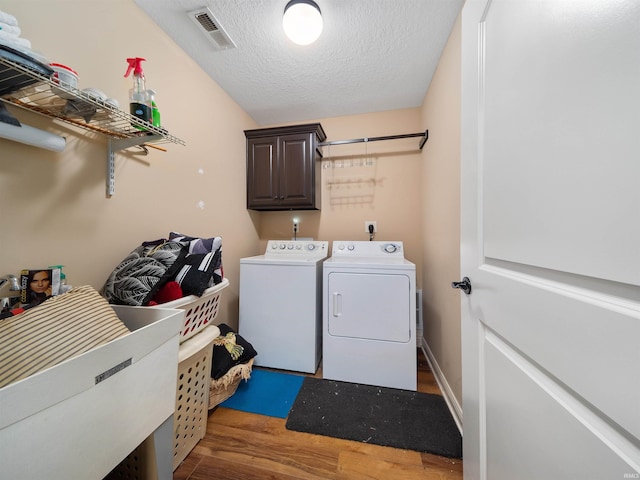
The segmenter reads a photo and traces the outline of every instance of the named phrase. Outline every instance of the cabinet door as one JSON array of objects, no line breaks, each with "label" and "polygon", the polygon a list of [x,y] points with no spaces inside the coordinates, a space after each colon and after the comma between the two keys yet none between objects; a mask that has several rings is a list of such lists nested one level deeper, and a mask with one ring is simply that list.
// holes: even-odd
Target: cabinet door
[{"label": "cabinet door", "polygon": [[416,320],[411,308],[411,279],[409,275],[397,274],[350,272],[338,271],[327,274],[327,284],[330,294],[326,297],[328,312],[325,316],[327,325],[325,333],[333,337],[344,337],[352,339],[362,339],[400,343],[407,343],[412,340],[411,323]]},{"label": "cabinet door", "polygon": [[247,208],[263,208],[271,206],[279,202],[278,186],[278,169],[277,150],[278,136],[249,139],[247,145]]},{"label": "cabinet door", "polygon": [[313,208],[315,196],[315,178],[313,148],[313,134],[309,133],[279,136],[279,202],[281,207],[300,208]]}]

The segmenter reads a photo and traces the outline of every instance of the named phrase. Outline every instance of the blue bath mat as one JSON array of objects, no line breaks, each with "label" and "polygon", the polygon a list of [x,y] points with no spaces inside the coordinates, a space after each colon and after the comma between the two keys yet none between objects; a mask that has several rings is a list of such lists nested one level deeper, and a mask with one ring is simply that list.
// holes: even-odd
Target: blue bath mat
[{"label": "blue bath mat", "polygon": [[248,381],[241,381],[234,395],[220,404],[222,407],[279,418],[286,418],[296,398],[304,380],[304,376],[259,369],[253,369],[251,377]]}]

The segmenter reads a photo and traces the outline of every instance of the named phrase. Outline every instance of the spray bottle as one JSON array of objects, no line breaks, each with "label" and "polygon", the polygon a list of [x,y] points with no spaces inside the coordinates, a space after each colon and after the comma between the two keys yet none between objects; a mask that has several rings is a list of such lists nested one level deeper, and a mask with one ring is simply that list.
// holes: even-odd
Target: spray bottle
[{"label": "spray bottle", "polygon": [[154,127],[161,128],[161,119],[160,112],[155,101],[156,91],[151,89],[147,91],[151,105],[152,109],[152,123]]},{"label": "spray bottle", "polygon": [[[129,65],[124,77],[128,77],[133,69],[133,88],[129,90],[130,110],[131,115],[141,120],[151,123],[152,117],[152,111],[148,93],[145,84],[145,77],[141,66],[141,62],[146,60],[143,58],[136,57],[126,59]],[[145,130],[145,128],[137,125],[132,125],[139,130]]]}]

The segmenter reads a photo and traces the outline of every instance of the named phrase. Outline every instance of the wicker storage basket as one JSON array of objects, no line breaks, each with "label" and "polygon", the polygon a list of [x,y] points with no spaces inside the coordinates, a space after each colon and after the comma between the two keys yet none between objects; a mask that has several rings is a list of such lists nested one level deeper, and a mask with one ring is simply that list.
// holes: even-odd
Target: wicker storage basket
[{"label": "wicker storage basket", "polygon": [[[220,329],[214,325],[210,325],[188,340],[180,344],[177,361],[177,370],[175,411],[173,417],[173,459],[172,466],[174,471],[206,433],[213,347],[213,343],[220,333]],[[104,480],[147,480],[156,478],[155,458],[156,452],[152,435],[126,457]]]},{"label": "wicker storage basket", "polygon": [[[217,326],[212,325],[207,328],[180,345],[178,357],[178,370],[176,400],[173,425],[173,468],[174,472],[195,446],[206,434],[212,354],[214,339],[221,333]],[[105,480],[146,480],[156,477],[153,460],[155,455],[152,437],[139,446],[108,475]]]},{"label": "wicker storage basket", "polygon": [[183,342],[199,332],[208,325],[213,325],[213,321],[218,313],[221,295],[221,291],[229,285],[228,279],[224,278],[221,283],[207,289],[201,297],[193,295],[188,296],[169,302],[164,303],[150,308],[173,308],[185,310],[185,315],[184,324],[180,334],[180,342]]},{"label": "wicker storage basket", "polygon": [[157,470],[155,466],[155,448],[153,438],[151,435],[141,444],[104,478],[104,480],[145,480],[157,478]]},{"label": "wicker storage basket", "polygon": [[209,387],[211,379],[211,367],[214,339],[221,333],[217,326],[211,325],[180,345],[176,399],[176,409],[174,415],[174,450],[173,469],[176,469],[206,433],[209,395]]},{"label": "wicker storage basket", "polygon": [[210,384],[209,405],[209,409],[212,409],[232,396],[236,391],[242,379],[247,380],[250,378],[253,362],[253,358],[246,363],[237,365],[233,367],[223,376],[217,380],[212,379]]}]

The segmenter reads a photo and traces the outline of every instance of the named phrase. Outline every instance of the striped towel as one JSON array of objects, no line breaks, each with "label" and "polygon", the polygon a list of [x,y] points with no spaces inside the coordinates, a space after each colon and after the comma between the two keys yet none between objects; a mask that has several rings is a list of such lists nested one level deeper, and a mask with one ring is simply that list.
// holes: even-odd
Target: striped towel
[{"label": "striped towel", "polygon": [[77,287],[66,293],[47,300],[40,305],[21,314],[4,320],[0,322],[0,388],[22,379],[130,333],[104,298],[91,286]]}]

